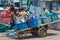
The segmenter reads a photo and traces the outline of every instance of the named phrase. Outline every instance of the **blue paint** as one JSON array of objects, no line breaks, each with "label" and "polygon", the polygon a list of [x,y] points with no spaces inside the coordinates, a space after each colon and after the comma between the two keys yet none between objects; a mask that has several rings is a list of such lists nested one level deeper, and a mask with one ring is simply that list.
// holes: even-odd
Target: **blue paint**
[{"label": "blue paint", "polygon": [[53,12],[52,15],[53,13],[53,19],[54,21],[58,20],[58,13]]},{"label": "blue paint", "polygon": [[53,17],[52,13],[50,13],[46,15],[51,23],[52,21],[53,23],[53,20],[52,15]]},{"label": "blue paint", "polygon": [[40,20],[40,24],[48,23],[49,21],[47,17],[40,17],[39,20]]},{"label": "blue paint", "polygon": [[26,25],[26,21],[25,23],[21,23],[16,25],[17,29],[18,30],[22,30],[28,28],[27,23]]},{"label": "blue paint", "polygon": [[38,19],[36,18],[32,18],[29,20],[27,20],[27,24],[29,28],[37,27],[38,25]]},{"label": "blue paint", "polygon": [[47,14],[47,16],[51,22],[58,20],[58,13],[56,13],[52,12],[52,13]]}]

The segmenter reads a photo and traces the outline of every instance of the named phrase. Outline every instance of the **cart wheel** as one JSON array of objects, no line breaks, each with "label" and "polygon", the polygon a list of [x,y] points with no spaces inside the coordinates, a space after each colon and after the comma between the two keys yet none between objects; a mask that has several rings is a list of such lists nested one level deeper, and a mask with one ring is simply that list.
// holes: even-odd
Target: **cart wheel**
[{"label": "cart wheel", "polygon": [[38,35],[38,36],[43,37],[45,37],[47,34],[47,30],[45,28],[41,28],[40,30],[39,28]]},{"label": "cart wheel", "polygon": [[34,36],[38,36],[38,29],[33,29],[35,30],[31,30],[32,32],[30,33]]}]

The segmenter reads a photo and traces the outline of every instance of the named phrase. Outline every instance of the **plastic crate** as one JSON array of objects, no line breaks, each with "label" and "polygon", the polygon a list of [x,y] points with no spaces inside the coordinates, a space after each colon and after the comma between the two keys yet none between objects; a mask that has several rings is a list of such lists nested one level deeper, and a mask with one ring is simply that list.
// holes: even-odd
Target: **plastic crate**
[{"label": "plastic crate", "polygon": [[6,17],[8,18],[3,18],[2,23],[7,24],[9,24],[10,20],[10,17]]}]

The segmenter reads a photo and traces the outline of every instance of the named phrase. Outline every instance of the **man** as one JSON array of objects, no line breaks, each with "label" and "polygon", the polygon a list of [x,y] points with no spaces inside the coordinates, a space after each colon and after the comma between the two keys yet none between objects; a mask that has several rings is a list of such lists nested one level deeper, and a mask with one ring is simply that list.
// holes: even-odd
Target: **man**
[{"label": "man", "polygon": [[44,8],[43,7],[44,12],[43,15],[46,16],[46,14],[50,13],[48,9]]},{"label": "man", "polygon": [[13,6],[13,2],[11,2],[9,3],[10,7],[10,11],[12,12],[15,11],[15,7]]},{"label": "man", "polygon": [[13,26],[15,26],[15,20],[16,16],[15,16],[14,12],[11,12],[11,18],[10,25],[12,30]]},{"label": "man", "polygon": [[11,15],[11,21],[10,23],[11,27],[12,30],[13,26],[15,26],[16,15],[16,11],[13,5],[11,4],[13,3],[10,3],[10,7]]},{"label": "man", "polygon": [[15,9],[13,5],[10,5],[10,10],[11,12],[15,11]]}]

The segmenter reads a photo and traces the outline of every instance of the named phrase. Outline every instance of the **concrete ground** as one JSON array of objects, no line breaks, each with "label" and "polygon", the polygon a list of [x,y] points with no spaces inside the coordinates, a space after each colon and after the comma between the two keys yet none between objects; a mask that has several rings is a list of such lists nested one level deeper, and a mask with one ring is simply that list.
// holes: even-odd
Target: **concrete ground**
[{"label": "concrete ground", "polygon": [[14,38],[6,37],[4,33],[0,33],[0,40],[60,40],[60,31],[54,30],[50,30],[49,28],[47,35],[47,37],[39,38],[41,37],[34,37],[30,36],[24,39],[22,39]]}]

